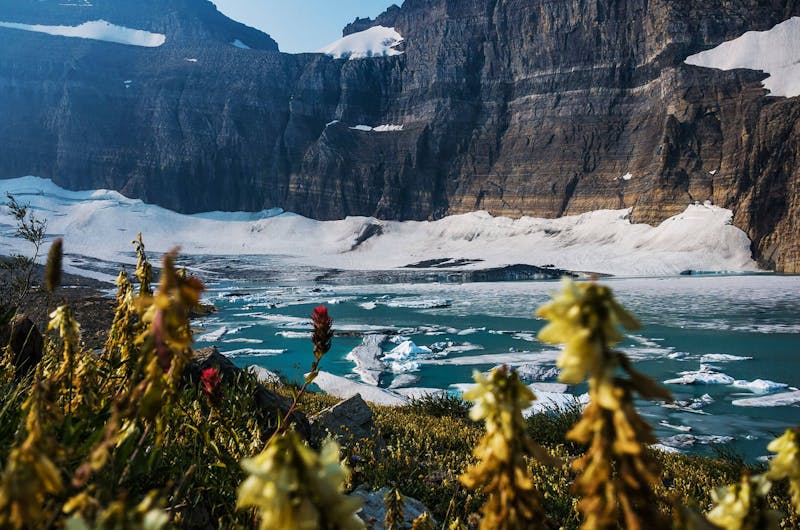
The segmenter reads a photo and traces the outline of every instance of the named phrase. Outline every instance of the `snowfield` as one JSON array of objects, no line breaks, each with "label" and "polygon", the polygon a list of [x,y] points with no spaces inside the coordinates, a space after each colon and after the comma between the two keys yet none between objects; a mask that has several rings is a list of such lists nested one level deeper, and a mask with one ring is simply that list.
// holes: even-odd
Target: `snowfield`
[{"label": "snowfield", "polygon": [[317,52],[328,55],[336,59],[348,59],[352,60],[376,57],[399,55],[403,53],[395,48],[405,39],[394,29],[382,26],[375,26],[366,30],[348,35],[322,48]]},{"label": "snowfield", "polygon": [[723,43],[716,47],[688,57],[685,62],[690,65],[727,70],[741,68],[764,71],[770,75],[762,83],[772,96],[793,97],[800,95],[800,17],[794,17],[775,26],[769,30],[759,32],[751,31],[734,40]]},{"label": "snowfield", "polygon": [[[48,179],[25,177],[0,181],[0,197],[10,192],[22,203],[29,203],[36,216],[47,219],[48,237],[63,235],[66,253],[122,263],[132,263],[131,240],[141,231],[148,249],[159,253],[179,245],[182,253],[200,255],[281,255],[286,262],[352,270],[386,270],[433,259],[447,258],[477,260],[461,267],[468,269],[496,267],[512,264],[553,265],[558,268],[630,276],[674,275],[688,269],[703,271],[754,271],[758,269],[750,254],[750,243],[744,232],[731,225],[731,211],[710,205],[689,205],[685,211],[656,227],[630,223],[629,210],[604,210],[556,219],[494,217],[484,211],[451,216],[435,221],[382,221],[366,217],[350,217],[335,221],[317,221],[276,209],[259,212],[214,212],[191,215],[181,214],[106,190],[70,191],[61,188]],[[25,242],[14,236],[13,220],[4,206],[0,207],[0,255],[28,251]]]},{"label": "snowfield", "polygon": [[158,47],[166,43],[166,35],[153,33],[143,30],[133,29],[112,24],[104,20],[96,20],[83,23],[77,26],[60,26],[34,25],[0,21],[0,27],[42,33],[57,36],[88,39],[144,47]]}]

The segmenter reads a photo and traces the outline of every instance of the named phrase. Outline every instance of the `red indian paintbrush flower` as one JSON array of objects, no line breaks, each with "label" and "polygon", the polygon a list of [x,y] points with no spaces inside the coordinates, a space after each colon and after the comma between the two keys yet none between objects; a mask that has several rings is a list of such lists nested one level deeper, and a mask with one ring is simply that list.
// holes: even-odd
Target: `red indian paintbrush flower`
[{"label": "red indian paintbrush flower", "polygon": [[329,315],[327,307],[321,305],[312,310],[312,321],[314,326],[314,330],[312,336],[315,357],[319,359],[331,349],[331,341],[333,336],[332,325],[332,320]]},{"label": "red indian paintbrush flower", "polygon": [[202,370],[201,376],[202,392],[209,397],[213,401],[220,399],[221,385],[221,379],[218,368],[211,367]]}]

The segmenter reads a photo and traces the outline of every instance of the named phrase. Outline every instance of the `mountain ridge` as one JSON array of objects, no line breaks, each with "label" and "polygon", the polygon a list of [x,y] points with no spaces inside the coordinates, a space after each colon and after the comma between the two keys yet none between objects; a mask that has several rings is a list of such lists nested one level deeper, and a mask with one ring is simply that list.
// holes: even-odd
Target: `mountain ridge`
[{"label": "mountain ridge", "polygon": [[[52,37],[0,29],[0,37],[11,44],[0,49],[0,112],[9,117],[0,129],[6,156],[0,157],[0,178],[36,173],[71,188],[109,188],[180,211],[285,209],[322,220],[360,214],[398,220],[436,218],[449,214],[484,209],[496,215],[554,217],[599,209],[632,207],[634,221],[654,224],[683,211],[688,203],[707,200],[734,211],[734,223],[747,232],[761,265],[788,272],[800,272],[800,120],[800,98],[769,98],[760,84],[765,74],[749,70],[720,71],[683,64],[686,57],[752,30],[765,30],[800,12],[797,0],[682,2],[672,0],[572,1],[557,3],[523,0],[408,0],[373,19],[358,19],[343,30],[344,36],[377,25],[395,27],[404,38],[402,55],[347,61],[316,54],[284,55],[264,39],[261,50],[238,50],[223,18],[205,17],[209,30],[186,13],[211,11],[203,0],[172,0],[172,13],[142,29],[167,32],[165,46],[148,50],[117,46],[111,59],[105,43],[69,42],[47,56],[39,48]],[[353,126],[403,125],[402,129],[374,133]]]}]

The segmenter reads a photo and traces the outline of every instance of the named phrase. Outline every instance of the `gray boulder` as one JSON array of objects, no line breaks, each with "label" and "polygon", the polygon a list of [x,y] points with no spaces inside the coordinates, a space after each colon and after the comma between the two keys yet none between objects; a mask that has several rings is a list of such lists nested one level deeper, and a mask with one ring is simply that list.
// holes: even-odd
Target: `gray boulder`
[{"label": "gray boulder", "polygon": [[0,328],[0,348],[10,347],[13,356],[17,377],[21,377],[31,372],[42,359],[44,344],[42,335],[32,320],[23,314],[18,314],[11,319],[9,323]]},{"label": "gray boulder", "polygon": [[[386,528],[384,522],[386,514],[386,509],[384,501],[384,497],[389,491],[388,487],[381,488],[379,491],[372,492],[362,485],[352,492],[352,496],[362,499],[364,503],[362,508],[358,515],[365,523],[367,530],[382,530]],[[403,528],[410,529],[414,520],[426,511],[430,512],[426,506],[421,502],[411,497],[405,497],[404,510],[403,509],[404,521]]]},{"label": "gray boulder", "polygon": [[374,442],[374,450],[379,451],[385,450],[385,443],[374,422],[372,411],[360,395],[357,394],[343,401],[318,413],[310,418],[311,431],[313,440],[319,440],[331,435],[345,445],[351,444],[360,440],[370,440]]}]

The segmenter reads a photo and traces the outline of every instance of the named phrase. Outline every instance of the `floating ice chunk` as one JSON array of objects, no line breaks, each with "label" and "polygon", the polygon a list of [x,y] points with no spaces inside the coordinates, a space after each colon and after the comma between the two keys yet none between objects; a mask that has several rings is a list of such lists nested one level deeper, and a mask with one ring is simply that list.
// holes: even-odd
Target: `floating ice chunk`
[{"label": "floating ice chunk", "polygon": [[405,39],[393,27],[375,26],[366,30],[348,35],[322,48],[319,52],[330,56],[336,59],[348,59],[352,60],[365,58],[398,55],[403,52],[395,48]]},{"label": "floating ice chunk", "polygon": [[483,346],[467,342],[459,344],[452,341],[442,341],[430,345],[431,352],[437,356],[443,357],[453,353],[458,353],[470,351],[481,350],[485,348]]},{"label": "floating ice chunk", "polygon": [[224,355],[229,357],[248,356],[272,356],[284,354],[289,350],[285,349],[262,349],[245,348],[234,350],[220,352]]},{"label": "floating ice chunk", "polygon": [[281,336],[288,339],[311,339],[311,332],[286,331],[280,331],[275,333],[276,336]]},{"label": "floating ice chunk", "polygon": [[723,43],[712,49],[704,51],[688,57],[685,61],[689,65],[726,70],[741,68],[764,71],[770,75],[761,83],[773,96],[792,97],[800,95],[800,17],[793,17],[766,31],[750,31],[735,39]]},{"label": "floating ice chunk", "polygon": [[700,384],[713,384],[730,385],[734,383],[734,378],[726,374],[716,371],[710,366],[701,364],[700,370],[683,372],[678,373],[683,377],[671,379],[664,381],[665,384],[681,384],[685,385]]},{"label": "floating ice chunk", "polygon": [[726,354],[705,354],[707,355],[702,355],[700,360],[701,364],[704,364],[712,362],[727,362],[747,360],[752,360],[752,357],[746,356],[741,356]]},{"label": "floating ice chunk", "polygon": [[381,376],[385,370],[384,363],[380,360],[384,356],[381,346],[386,340],[386,335],[365,335],[362,340],[362,344],[355,348],[347,354],[346,359],[353,361],[356,365],[354,372],[358,374],[364,383],[377,386],[379,384]]},{"label": "floating ice chunk", "polygon": [[527,363],[513,367],[518,373],[521,379],[532,382],[546,381],[550,380],[557,379],[560,372],[558,368]]},{"label": "floating ice chunk", "polygon": [[461,330],[456,334],[459,336],[464,336],[473,334],[487,330],[485,329],[487,328],[484,327],[480,328],[469,328]]},{"label": "floating ice chunk", "polygon": [[389,370],[393,373],[397,374],[401,374],[415,372],[419,371],[420,367],[420,363],[416,361],[397,361],[389,363]]},{"label": "floating ice chunk", "polygon": [[372,310],[376,308],[377,304],[374,302],[365,302],[363,303],[359,303],[358,305],[362,308],[366,310]]},{"label": "floating ice chunk", "polygon": [[421,379],[420,376],[409,374],[398,374],[392,381],[388,388],[392,390],[410,386],[416,383]]},{"label": "floating ice chunk", "polygon": [[690,426],[678,425],[674,425],[669,423],[665,420],[660,420],[659,423],[660,426],[667,428],[684,432],[690,432],[693,428]]},{"label": "floating ice chunk", "polygon": [[733,437],[727,436],[705,435],[682,434],[678,434],[667,438],[660,439],[660,443],[666,446],[676,448],[687,448],[692,447],[698,444],[704,445],[715,444],[724,444],[732,441]]},{"label": "floating ice chunk", "polygon": [[451,301],[443,299],[424,299],[402,298],[397,298],[382,303],[388,307],[397,308],[421,309],[444,308],[449,307],[453,304]]},{"label": "floating ice chunk", "polygon": [[220,340],[223,336],[229,333],[230,329],[224,326],[214,331],[206,333],[195,338],[199,342],[216,342]]},{"label": "floating ice chunk", "polygon": [[762,394],[774,392],[785,389],[789,386],[786,384],[761,379],[757,379],[753,381],[737,380],[733,383],[733,386],[749,390],[755,393],[760,393]]},{"label": "floating ice chunk", "polygon": [[60,26],[34,25],[10,22],[0,22],[0,27],[47,34],[57,36],[95,40],[144,47],[158,47],[164,44],[166,40],[166,36],[162,34],[115,25],[103,20],[87,21],[77,26]]},{"label": "floating ice chunk", "polygon": [[800,389],[795,391],[780,393],[766,396],[733,400],[732,403],[735,406],[750,407],[766,407],[795,406],[800,404]]},{"label": "floating ice chunk", "polygon": [[523,352],[516,352],[492,354],[445,358],[437,359],[425,359],[421,361],[423,364],[438,365],[455,365],[460,366],[481,365],[485,364],[489,365],[506,364],[512,365],[536,361],[544,363],[553,363],[561,353],[558,351],[532,352],[527,351]]},{"label": "floating ice chunk", "polygon": [[535,382],[528,385],[534,392],[538,398],[539,393],[566,393],[570,387],[568,385],[563,383],[545,382]]},{"label": "floating ice chunk", "polygon": [[420,355],[429,355],[433,352],[430,348],[423,346],[417,346],[412,340],[406,340],[394,348],[385,355],[383,359],[390,360],[395,360],[402,361]]},{"label": "floating ice chunk", "polygon": [[329,373],[322,370],[314,380],[314,384],[327,394],[343,399],[347,399],[359,393],[366,402],[378,405],[391,406],[400,406],[408,403],[408,399],[398,393],[388,390],[365,384],[352,381],[346,378]]},{"label": "floating ice chunk", "polygon": [[244,343],[257,344],[261,344],[265,341],[259,339],[241,338],[231,338],[222,340],[223,343]]},{"label": "floating ice chunk", "polygon": [[197,63],[198,61],[198,59],[196,58],[185,58],[183,59],[187,62],[193,63]]},{"label": "floating ice chunk", "polygon": [[708,414],[702,410],[704,407],[714,402],[714,399],[709,394],[705,394],[700,397],[689,401],[683,400],[679,400],[669,403],[663,403],[662,407],[698,414]]}]

